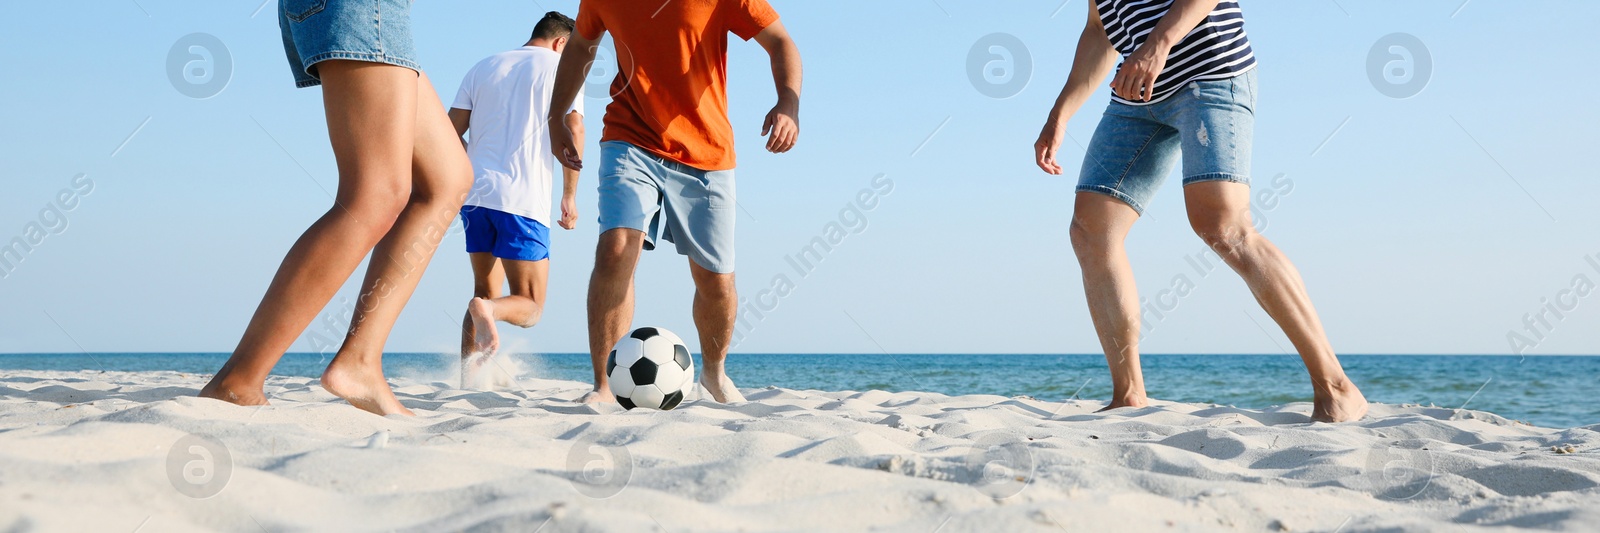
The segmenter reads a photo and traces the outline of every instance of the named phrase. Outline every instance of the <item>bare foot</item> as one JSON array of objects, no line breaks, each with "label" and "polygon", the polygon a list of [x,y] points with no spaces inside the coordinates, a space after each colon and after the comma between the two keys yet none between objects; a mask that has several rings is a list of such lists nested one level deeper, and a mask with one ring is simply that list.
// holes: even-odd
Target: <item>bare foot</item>
[{"label": "bare foot", "polygon": [[1129,407],[1140,408],[1148,406],[1148,397],[1141,395],[1114,399],[1105,407],[1095,412],[1104,412],[1125,407]]},{"label": "bare foot", "polygon": [[1367,413],[1369,405],[1363,394],[1359,390],[1351,381],[1346,379],[1332,385],[1325,390],[1317,390],[1315,394],[1314,406],[1312,417],[1313,421],[1334,423],[1360,420]]},{"label": "bare foot", "polygon": [[269,404],[261,386],[252,386],[230,384],[223,375],[218,374],[199,392],[198,397],[215,399],[243,406],[257,406]]},{"label": "bare foot", "polygon": [[605,387],[588,392],[577,400],[580,403],[618,403],[615,397],[608,387]]},{"label": "bare foot", "polygon": [[706,389],[714,401],[725,404],[739,402],[745,402],[746,400],[731,380],[723,372],[713,376],[703,372],[699,384]]},{"label": "bare foot", "polygon": [[475,351],[484,354],[492,354],[498,351],[498,345],[499,337],[494,316],[494,305],[492,301],[484,298],[474,298],[469,304],[468,312],[473,322],[475,334]]},{"label": "bare foot", "polygon": [[336,357],[321,378],[321,385],[331,393],[345,400],[357,408],[383,416],[394,414],[414,416],[412,412],[401,404],[394,395],[383,375],[380,366],[364,366],[344,358]]}]

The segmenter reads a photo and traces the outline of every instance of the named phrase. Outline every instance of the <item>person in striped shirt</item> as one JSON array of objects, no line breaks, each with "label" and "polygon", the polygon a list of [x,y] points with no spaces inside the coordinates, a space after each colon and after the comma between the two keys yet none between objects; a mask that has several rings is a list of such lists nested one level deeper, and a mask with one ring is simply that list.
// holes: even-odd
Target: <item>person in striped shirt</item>
[{"label": "person in striped shirt", "polygon": [[1071,73],[1035,145],[1036,164],[1048,174],[1064,173],[1056,157],[1069,121],[1114,68],[1113,97],[1093,135],[1080,171],[1070,237],[1080,264],[1092,319],[1110,368],[1114,391],[1108,409],[1145,406],[1148,401],[1139,360],[1140,323],[1150,306],[1142,307],[1124,245],[1127,234],[1149,204],[1165,177],[1181,162],[1186,209],[1191,226],[1221,260],[1241,276],[1263,308],[1290,339],[1308,368],[1314,391],[1313,420],[1328,422],[1356,421],[1366,414],[1368,402],[1342,369],[1294,264],[1253,226],[1250,209],[1250,160],[1256,98],[1255,57],[1245,32],[1243,13],[1235,0],[1097,0],[1089,5],[1088,22],[1080,37]]}]

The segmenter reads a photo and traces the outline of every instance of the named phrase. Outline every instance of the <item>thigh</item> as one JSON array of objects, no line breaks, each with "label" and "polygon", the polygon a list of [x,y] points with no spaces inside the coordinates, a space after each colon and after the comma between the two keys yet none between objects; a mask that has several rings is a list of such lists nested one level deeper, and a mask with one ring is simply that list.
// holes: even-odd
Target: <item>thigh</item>
[{"label": "thigh", "polygon": [[1125,238],[1140,215],[1126,203],[1109,196],[1087,192],[1078,192],[1075,199],[1072,224],[1080,236],[1107,242],[1120,242]]},{"label": "thigh", "polygon": [[1096,193],[1111,196],[1127,204],[1140,214],[1145,210],[1167,176],[1176,164],[1180,147],[1176,130],[1149,117],[1149,110],[1144,107],[1113,103],[1102,118],[1087,149],[1076,191]]},{"label": "thigh", "polygon": [[511,294],[530,298],[539,303],[545,302],[545,298],[549,268],[549,259],[535,261],[505,260],[499,262],[504,266],[506,278],[509,284]]},{"label": "thigh", "polygon": [[410,193],[411,161],[415,142],[418,76],[415,71],[397,66],[356,61],[332,60],[321,63],[325,109],[330,139],[340,174],[338,198],[341,205],[351,208],[377,196],[392,201],[396,196],[402,199]]},{"label": "thigh", "polygon": [[1184,191],[1187,215],[1192,227],[1199,233],[1215,233],[1223,228],[1234,228],[1239,229],[1253,227],[1252,215],[1250,209],[1250,187],[1246,184],[1224,180],[1209,180],[1191,183],[1184,186]]},{"label": "thigh", "polygon": [[503,293],[503,288],[506,278],[506,274],[501,265],[501,261],[488,253],[470,253],[469,257],[474,277],[474,296],[492,299],[501,297]]},{"label": "thigh", "polygon": [[438,214],[448,224],[449,217],[463,203],[472,184],[473,173],[470,161],[441,101],[427,75],[419,73],[415,78],[416,91],[415,124],[412,160],[413,173],[412,184],[414,193],[428,197],[441,197],[446,200],[440,208],[446,211]]},{"label": "thigh", "polygon": [[1183,184],[1190,184],[1205,181],[1224,181],[1248,184],[1250,180],[1254,121],[1254,80],[1252,72],[1226,79],[1193,82],[1162,105],[1170,112],[1171,125],[1179,130],[1183,157]]}]

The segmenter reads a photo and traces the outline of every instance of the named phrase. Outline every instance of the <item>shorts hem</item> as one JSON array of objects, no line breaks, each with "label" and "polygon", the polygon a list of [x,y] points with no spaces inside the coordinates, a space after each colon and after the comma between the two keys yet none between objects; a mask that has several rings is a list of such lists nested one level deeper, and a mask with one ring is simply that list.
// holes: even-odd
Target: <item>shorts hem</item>
[{"label": "shorts hem", "polygon": [[643,246],[646,251],[654,250],[656,246],[655,242],[655,238],[644,224],[637,225],[624,223],[609,223],[601,222],[597,235],[602,235],[607,232],[616,229],[625,229],[637,231],[644,235],[644,239]]},{"label": "shorts hem", "polygon": [[1123,202],[1136,211],[1141,217],[1145,210],[1144,206],[1130,196],[1123,192],[1111,187],[1100,185],[1080,185],[1076,187],[1076,192],[1087,192],[1101,194],[1113,197]]},{"label": "shorts hem", "polygon": [[419,64],[413,61],[400,57],[362,52],[333,51],[323,53],[304,59],[303,63],[306,77],[296,81],[296,88],[306,88],[323,84],[319,77],[310,74],[311,68],[318,63],[330,60],[350,60],[399,66],[413,70],[420,74],[422,70]]},{"label": "shorts hem", "polygon": [[732,265],[708,265],[708,261],[702,258],[697,257],[693,254],[686,253],[681,255],[688,257],[693,262],[702,268],[716,274],[733,274],[735,271]]},{"label": "shorts hem", "polygon": [[1248,176],[1230,173],[1207,173],[1186,177],[1182,181],[1182,185],[1186,186],[1191,184],[1214,181],[1222,181],[1250,185],[1250,180]]},{"label": "shorts hem", "polygon": [[522,257],[509,257],[496,253],[490,252],[493,257],[504,260],[530,262],[531,263],[548,260],[550,259],[550,255],[547,250],[543,255],[535,259],[530,259]]}]

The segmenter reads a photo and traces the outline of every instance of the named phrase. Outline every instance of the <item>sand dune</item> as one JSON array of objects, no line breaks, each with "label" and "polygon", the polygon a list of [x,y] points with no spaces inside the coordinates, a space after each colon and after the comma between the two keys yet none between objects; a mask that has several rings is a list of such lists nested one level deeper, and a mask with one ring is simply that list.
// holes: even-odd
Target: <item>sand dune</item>
[{"label": "sand dune", "polygon": [[269,384],[274,406],[250,409],[192,397],[207,376],[171,373],[7,372],[0,375],[0,531],[390,531],[1072,531],[1483,531],[1513,528],[1600,531],[1600,426],[1561,430],[1529,426],[1486,413],[1429,407],[1377,405],[1361,423],[1310,424],[1308,404],[1255,409],[1172,403],[1097,415],[1098,402],[908,393],[745,389],[750,403],[728,406],[696,400],[672,412],[633,412],[573,404],[585,385],[565,381],[521,380],[516,391],[460,391],[443,382],[397,379],[395,388],[416,419],[380,418],[342,404],[307,378],[274,378]]}]

